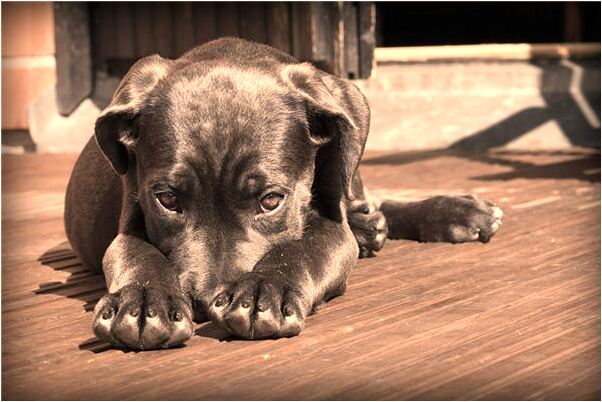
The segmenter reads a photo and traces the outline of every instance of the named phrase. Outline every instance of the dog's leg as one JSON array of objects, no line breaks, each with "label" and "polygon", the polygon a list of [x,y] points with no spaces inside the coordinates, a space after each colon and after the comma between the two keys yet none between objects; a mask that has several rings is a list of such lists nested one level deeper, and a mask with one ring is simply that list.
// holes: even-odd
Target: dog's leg
[{"label": "dog's leg", "polygon": [[305,319],[315,308],[321,302],[343,293],[345,289],[347,276],[357,261],[358,249],[348,226],[316,216],[309,221],[302,239],[275,246],[255,267],[252,272],[245,274],[235,283],[224,285],[209,305],[209,314],[214,322],[238,336],[249,339],[280,337],[297,335],[303,327]]},{"label": "dog's leg", "polygon": [[180,289],[176,269],[159,250],[143,240],[133,235],[119,234],[108,248],[103,259],[103,268],[109,292],[96,305],[93,327],[95,334],[100,338],[116,346],[127,347],[135,349],[151,349],[175,346],[184,343],[192,334],[192,315],[190,299],[183,295]]},{"label": "dog's leg", "polygon": [[501,209],[490,202],[471,195],[463,196],[438,196],[415,202],[404,202],[393,200],[383,200],[378,209],[384,213],[388,224],[388,237],[394,239],[409,239],[424,242],[442,242],[459,243],[475,241],[488,242],[501,226],[503,213]]}]

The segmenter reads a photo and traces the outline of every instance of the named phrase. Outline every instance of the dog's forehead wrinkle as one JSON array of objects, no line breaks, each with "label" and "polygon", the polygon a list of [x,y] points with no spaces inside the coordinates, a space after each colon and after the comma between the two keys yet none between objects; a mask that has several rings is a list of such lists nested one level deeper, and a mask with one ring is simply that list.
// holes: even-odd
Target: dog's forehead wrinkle
[{"label": "dog's forehead wrinkle", "polygon": [[169,106],[168,110],[169,116],[175,127],[182,131],[216,129],[220,122],[229,123],[234,119],[242,126],[252,125],[254,121],[263,121],[272,119],[282,113],[286,113],[286,105],[285,98],[288,92],[271,76],[258,70],[229,67],[215,67],[204,74],[182,73],[173,78],[166,89],[165,94]]}]

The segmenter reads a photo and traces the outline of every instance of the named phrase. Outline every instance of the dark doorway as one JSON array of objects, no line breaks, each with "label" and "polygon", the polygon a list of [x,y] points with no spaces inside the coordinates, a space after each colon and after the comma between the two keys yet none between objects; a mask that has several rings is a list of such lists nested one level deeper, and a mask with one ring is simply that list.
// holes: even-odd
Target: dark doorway
[{"label": "dark doorway", "polygon": [[506,2],[502,3],[480,2],[461,3],[451,2],[440,3],[396,2],[376,2],[377,26],[377,46],[407,46],[497,43],[551,43],[574,42],[600,42],[600,2]]}]

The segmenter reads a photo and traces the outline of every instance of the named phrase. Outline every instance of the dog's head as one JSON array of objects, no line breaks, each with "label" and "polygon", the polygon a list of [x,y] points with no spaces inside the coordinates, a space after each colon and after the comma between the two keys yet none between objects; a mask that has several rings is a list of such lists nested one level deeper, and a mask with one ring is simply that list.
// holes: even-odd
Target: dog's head
[{"label": "dog's head", "polygon": [[273,65],[262,69],[208,62],[184,65],[152,55],[136,63],[122,81],[110,104],[97,120],[95,134],[98,145],[116,172],[129,178],[144,218],[145,231],[149,241],[185,269],[219,271],[226,277],[229,269],[250,270],[268,250],[283,242],[292,241],[301,237],[308,214],[321,213],[332,219],[344,221],[342,206],[344,198],[350,196],[351,183],[366,140],[350,116],[320,77],[320,73],[308,64]]}]

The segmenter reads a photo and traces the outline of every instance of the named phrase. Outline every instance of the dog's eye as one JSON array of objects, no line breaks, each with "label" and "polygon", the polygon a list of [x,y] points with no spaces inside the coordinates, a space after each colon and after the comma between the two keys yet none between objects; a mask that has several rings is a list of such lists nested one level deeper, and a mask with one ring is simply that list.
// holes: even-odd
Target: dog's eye
[{"label": "dog's eye", "polygon": [[172,191],[166,191],[155,194],[157,199],[163,207],[171,211],[179,211],[179,207],[177,197]]},{"label": "dog's eye", "polygon": [[262,212],[269,212],[275,210],[281,203],[284,198],[283,194],[273,193],[269,193],[261,199],[260,203],[260,207]]}]

